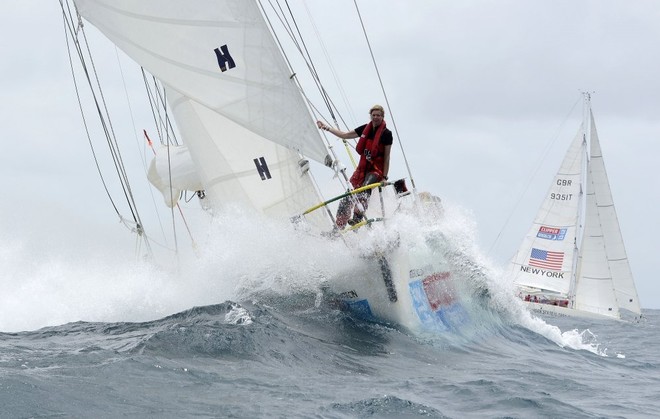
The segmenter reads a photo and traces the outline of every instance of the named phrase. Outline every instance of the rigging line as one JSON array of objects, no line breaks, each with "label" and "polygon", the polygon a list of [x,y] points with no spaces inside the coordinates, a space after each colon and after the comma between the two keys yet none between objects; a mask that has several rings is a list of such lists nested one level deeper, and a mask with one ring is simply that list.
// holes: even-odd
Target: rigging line
[{"label": "rigging line", "polygon": [[[295,81],[299,91],[304,100],[312,111],[313,116],[319,115],[319,117],[327,121],[327,120],[306,94],[304,90],[297,79]],[[355,146],[345,139],[341,139],[354,169],[357,165],[354,158],[350,150],[350,146],[355,150]],[[343,188],[352,188],[349,182],[348,177],[345,172],[345,168],[339,170],[343,175],[344,179],[338,178]],[[338,161],[334,151],[334,147],[328,139],[324,131],[323,138],[327,147],[335,160]]]},{"label": "rigging line", "polygon": [[530,177],[528,176],[527,181],[518,199],[511,210],[508,216],[493,242],[489,248],[486,254],[488,256],[499,241],[502,234],[512,217],[516,209],[520,204],[541,167],[541,163],[545,158],[554,144],[556,143],[564,126],[577,105],[582,100],[579,98],[572,106],[559,126],[552,140],[548,142],[534,164],[534,169]]},{"label": "rigging line", "polygon": [[195,192],[193,192],[189,199],[188,196],[188,191],[184,191],[184,200],[186,203],[190,203],[195,197],[198,194]]},{"label": "rigging line", "polygon": [[130,117],[136,146],[138,150],[143,168],[146,174],[146,154],[144,151],[144,147],[140,147],[140,142],[137,133],[137,129],[134,115],[126,83],[126,80],[121,63],[118,49],[115,45],[115,54],[122,81],[123,86],[127,105]]},{"label": "rigging line", "polygon": [[177,204],[177,208],[179,209],[179,212],[185,227],[188,233],[192,243],[193,248],[197,247],[196,246],[196,243],[193,237],[189,226],[182,210],[181,206]]},{"label": "rigging line", "polygon": [[165,136],[162,131],[167,128],[167,124],[161,113],[161,107],[159,103],[160,102],[155,99],[159,88],[157,80],[152,74],[153,88],[151,87],[150,83],[147,79],[147,75],[143,67],[141,67],[145,88],[149,101],[155,127],[157,132],[157,136],[161,145],[166,145]]},{"label": "rigging line", "polygon": [[[313,68],[311,68],[300,44],[302,41],[302,37],[296,37],[295,33],[279,1],[276,0],[277,6],[277,10],[271,0],[268,1],[271,7],[291,40],[305,62],[315,82],[317,81],[317,78]],[[291,67],[290,61],[281,44],[272,24],[267,15],[266,17],[269,25],[278,42],[281,50],[285,57],[287,64]],[[295,22],[295,19],[289,9],[289,14]]]},{"label": "rigging line", "polygon": [[[309,177],[316,191],[317,195],[321,200],[323,202],[327,201],[326,200],[317,182],[315,177],[308,170],[307,174]],[[336,224],[336,220],[332,212],[326,205],[325,207],[326,213],[329,217],[331,221],[333,226],[337,225]]]},{"label": "rigging line", "polygon": [[[297,79],[295,81],[298,88],[299,92],[312,111],[314,117],[318,116],[327,122],[328,122],[328,119],[324,117],[322,112],[318,109],[307,95]],[[349,144],[355,150],[355,145],[348,143],[348,140],[341,139],[345,144]],[[329,146],[329,143],[326,138],[326,142]],[[345,123],[346,129],[348,129],[348,127]],[[344,122],[343,120],[342,118],[342,122]]]},{"label": "rigging line", "polygon": [[[190,228],[185,217],[181,207],[177,201],[176,205],[179,210],[182,220],[191,240],[193,246],[197,246],[193,236]],[[153,143],[145,130],[143,130],[144,135],[153,153],[154,157],[157,155],[156,151],[153,147]],[[171,174],[172,176],[171,167],[169,171],[170,193],[170,197],[174,196],[173,195],[172,180]],[[174,232],[175,245],[175,249],[179,249],[176,243],[176,229]],[[168,146],[168,159],[168,166],[170,163],[170,151]],[[186,199],[186,203],[191,201]],[[174,215],[173,218],[173,225],[174,223]]]},{"label": "rigging line", "polygon": [[[355,123],[356,120],[355,113],[351,106],[343,86],[340,81],[335,68],[330,59],[329,54],[320,32],[316,23],[306,2],[302,2],[307,14],[308,18],[312,25],[315,33],[325,57],[339,91],[345,107],[347,108],[349,115]],[[344,122],[342,117],[342,121],[348,129],[348,125]]]},{"label": "rigging line", "polygon": [[[111,140],[104,114],[99,104],[96,92],[93,85],[91,76],[89,72],[81,46],[77,36],[72,32],[72,38],[81,63],[81,66],[84,72],[96,107],[100,122],[104,132],[116,170],[119,176],[120,184],[122,188],[133,218],[137,222],[138,218],[134,210],[134,204],[127,194],[125,183],[128,180],[122,176],[122,172],[119,170],[118,159],[117,153]],[[81,25],[80,29],[86,42],[85,32],[83,27]],[[94,62],[88,47],[87,51],[91,61]]]},{"label": "rigging line", "polygon": [[96,153],[91,138],[88,125],[85,116],[81,100],[77,81],[76,80],[70,48],[69,38],[66,32],[67,18],[63,4],[62,7],[64,12],[63,16],[65,20],[65,35],[70,66],[72,74],[72,78],[77,99],[82,118],[85,131],[95,164],[98,173],[104,189],[111,204],[117,215],[121,218],[121,215],[110,193],[106,182],[103,176]]},{"label": "rigging line", "polygon": [[[166,96],[167,93],[164,86],[161,85],[159,89],[158,80],[153,75],[154,81],[155,89],[158,95],[158,98],[162,107],[164,114],[164,122],[166,133],[167,143],[170,144],[179,145],[177,137],[174,129],[171,123],[171,119],[169,115]],[[172,135],[172,139],[170,141],[170,131]]]},{"label": "rigging line", "polygon": [[[175,250],[166,244],[159,242],[155,239],[150,236],[148,236],[151,243],[165,250],[173,252]],[[146,232],[145,235],[146,237]]]},{"label": "rigging line", "polygon": [[[318,115],[322,115],[321,113],[305,93],[297,80],[296,81],[297,85],[300,93],[314,114],[314,116]],[[356,149],[354,145],[350,143],[345,139],[341,139],[344,146],[352,164],[354,168],[357,167],[355,160],[349,148],[350,147]],[[349,189],[353,187],[349,182],[348,177],[345,172],[345,168],[339,170],[343,175],[343,179],[337,176],[341,185],[345,189]],[[333,156],[336,162],[337,160],[336,155],[334,151],[334,147],[328,139],[324,131],[323,133],[323,138],[327,147],[329,151]],[[335,167],[335,171],[337,170]]]},{"label": "rigging line", "polygon": [[137,260],[138,256],[139,257],[141,250],[141,242],[138,235],[137,237],[136,235],[135,248],[134,254]]},{"label": "rigging line", "polygon": [[[130,99],[120,58],[118,49],[115,45],[115,53],[122,80],[128,108],[134,133],[136,146],[141,159],[142,167],[145,176],[145,180],[148,173],[146,151],[144,145],[140,148],[140,141],[137,134],[137,129]],[[153,189],[149,187],[148,190],[149,190],[153,206],[156,208],[156,203]],[[160,225],[160,216],[156,210],[157,217]],[[151,251],[149,244],[147,243],[148,250]],[[162,224],[161,229],[162,231]]]},{"label": "rigging line", "polygon": [[[278,0],[277,2],[280,12],[278,12],[271,0],[268,1],[275,14],[303,59],[318,90],[336,126],[338,126],[336,118],[332,108],[336,109],[329,99],[329,96],[321,84],[319,77],[308,53],[307,56],[299,44],[303,41],[299,30],[298,33],[301,41],[299,41],[285,16],[284,12]],[[281,51],[289,68],[292,68],[291,63],[273,26],[260,1],[262,12]],[[289,13],[295,24],[295,19],[289,8]]]},{"label": "rigging line", "polygon": [[119,146],[109,114],[107,107],[107,103],[105,99],[93,58],[89,47],[89,43],[86,36],[86,32],[83,30],[82,32],[88,56],[89,56],[101,100],[107,119],[107,125],[110,129],[108,139],[110,145],[111,143],[117,158],[115,164],[119,175],[124,179],[125,188],[124,192],[130,205],[134,206],[135,212],[134,217],[138,220],[137,211],[131,190],[126,170],[121,155]]},{"label": "rigging line", "polygon": [[[315,69],[311,66],[309,62],[311,58],[306,57],[291,27],[279,2],[277,2],[278,8],[274,6],[272,0],[267,0],[271,8],[280,22],[280,23],[302,57],[316,85],[327,108],[332,115],[331,119],[336,122],[336,118],[332,112],[332,107],[336,108],[330,99],[328,95],[324,95],[325,90],[322,88],[318,74],[315,74]],[[296,84],[298,90],[312,110],[317,112],[312,116],[323,115],[312,103],[305,93],[298,79],[293,71],[293,67],[278,35],[274,28],[273,24],[261,1],[258,2],[262,14],[267,23],[284,59],[292,74],[292,78]],[[326,138],[326,142],[329,148],[330,146]],[[295,20],[292,14],[291,18]],[[322,118],[327,120],[325,117]]]},{"label": "rigging line", "polygon": [[[143,76],[143,81],[149,102],[152,115],[154,121],[154,125],[159,139],[161,138],[158,121],[156,115],[156,111],[154,108],[154,104],[148,81],[147,82],[146,74],[143,68],[141,66],[141,72]],[[153,190],[150,186],[149,189],[151,196],[152,202],[161,232],[162,236],[166,241],[166,235],[165,230],[156,201]],[[146,129],[143,129],[143,133],[147,141],[147,144],[153,149],[153,145],[151,140],[147,134]]]},{"label": "rigging line", "polygon": [[[169,189],[170,195],[170,200],[174,199],[173,198],[172,169],[171,158],[171,148],[169,142],[169,130],[167,130],[168,145],[166,149],[167,151],[168,175]],[[171,210],[171,216],[173,236],[175,248],[175,254],[178,254],[178,240],[176,228],[176,223],[174,209],[172,205]],[[167,119],[167,113],[166,115],[166,121]],[[181,214],[183,218],[183,213],[181,213]]]},{"label": "rigging line", "polygon": [[[143,235],[148,238],[148,242],[169,251],[173,251],[175,250],[165,244],[159,242],[145,232],[143,232]],[[136,223],[132,222],[120,217],[120,222],[123,224],[132,231],[136,231],[135,230],[131,225],[136,225]]]},{"label": "rigging line", "polygon": [[[356,149],[356,145],[350,143],[348,139],[338,138],[338,140],[341,140],[343,145],[354,169],[357,167],[357,163],[350,149],[351,147],[354,151]],[[320,112],[306,95],[303,90],[299,84],[299,89],[303,97],[307,102],[311,109],[322,118],[327,121]],[[325,141],[328,148],[333,149],[332,145],[328,139],[325,132],[323,132],[323,137]],[[342,186],[345,188],[349,186],[342,181]],[[348,182],[348,179],[345,180]]]},{"label": "rigging line", "polygon": [[[76,35],[76,31],[73,30],[73,20],[70,20],[71,24],[67,26],[72,40],[76,48],[81,65],[86,77],[93,98],[96,105],[97,111],[99,115],[100,121],[106,135],[106,139],[108,139],[107,125],[105,125],[105,121],[97,100],[95,91],[92,84],[89,72],[87,68],[80,44]],[[135,215],[129,201],[129,208],[131,212],[135,221],[136,219]],[[71,62],[72,72],[75,80],[75,73]],[[70,5],[67,2],[67,6],[69,9],[69,13],[71,14]],[[84,30],[81,24],[79,28],[84,34]],[[114,161],[115,157],[112,151],[112,146],[111,149],[111,154]],[[123,189],[123,183],[120,175],[120,183]],[[86,129],[88,133],[87,125],[85,120]],[[91,136],[89,136],[89,141],[91,141]],[[61,4],[64,11],[64,8],[61,1]],[[68,41],[67,37],[67,45],[69,45]],[[83,107],[82,106],[81,102],[79,106]],[[112,201],[113,205],[114,207],[114,201]],[[65,20],[66,18],[66,12],[65,14]],[[84,111],[83,116],[84,118]],[[99,168],[100,171],[100,165]]]},{"label": "rigging line", "polygon": [[297,22],[290,8],[288,0],[284,0],[292,20],[301,43],[304,49],[304,57],[306,57],[306,62],[312,73],[313,77],[317,83],[319,90],[334,121],[336,126],[338,126],[338,123],[334,112],[333,112],[329,95],[325,88],[321,82],[319,74],[315,66],[303,37],[301,33]]},{"label": "rigging line", "polygon": [[[301,55],[304,59],[314,80],[317,82],[317,86],[321,88],[320,78],[312,60],[295,18],[287,0],[285,2],[288,14],[295,27],[295,33],[286,16],[286,15],[282,9],[279,0],[277,3],[283,16],[289,30],[289,34],[297,47]],[[327,99],[327,95],[324,89],[321,93],[324,100]],[[333,112],[330,108],[329,112]]]},{"label": "rigging line", "polygon": [[[279,14],[271,0],[268,1],[271,7],[291,40],[303,59],[311,75],[313,80],[317,86],[317,89],[321,90],[318,78],[314,73],[315,70],[311,67],[300,45],[300,42],[296,36],[289,22],[286,17],[278,0],[277,3],[279,10]],[[265,12],[262,5],[262,11],[281,51],[290,70],[294,74],[292,65],[272,24],[269,17]],[[326,104],[326,108],[328,106],[327,102],[321,93],[323,99]]]},{"label": "rigging line", "polygon": [[[266,12],[261,0],[259,0],[258,4],[272,34],[275,39],[278,46],[291,72],[294,75],[291,63],[285,50],[276,31],[274,30],[274,26],[271,21],[269,16]],[[298,43],[298,41],[295,37],[288,23],[284,17],[280,15],[275,7],[272,3],[272,0],[268,0],[270,5],[285,31],[300,53],[301,49]],[[281,5],[279,8],[281,9]]]},{"label": "rigging line", "polygon": [[[112,144],[104,117],[100,107],[98,101],[92,82],[90,75],[80,43],[79,39],[76,33],[73,29],[73,21],[71,17],[70,24],[68,28],[70,32],[71,38],[76,48],[80,62],[86,78],[99,115],[100,121],[106,136],[110,150],[120,182],[122,188],[130,211],[134,220],[138,226],[138,234],[142,235],[143,231],[143,227],[135,203],[135,201],[131,192],[121,158],[117,151],[113,150]],[[93,60],[82,22],[79,15],[77,15],[80,24],[79,29],[83,34],[83,38],[87,47],[87,52],[93,67],[94,65]],[[98,76],[94,70],[99,91],[102,97],[102,91],[99,82]],[[66,14],[62,2],[60,3],[66,20]],[[145,243],[148,249],[151,250],[148,242],[145,238]],[[67,2],[67,7],[71,16],[71,7]],[[119,165],[118,167],[117,156],[115,156],[115,151],[118,155],[119,159]],[[87,138],[91,143],[91,136]],[[109,117],[106,106],[106,115]],[[67,46],[69,44],[67,37]],[[72,64],[72,73],[74,73]],[[82,107],[81,103],[78,104]]]},{"label": "rigging line", "polygon": [[[322,112],[315,106],[311,100],[305,93],[301,86],[298,83],[299,90],[304,99],[308,104],[313,111],[315,115],[317,115],[327,121],[322,115]],[[348,142],[348,140],[343,140],[345,144],[347,144],[354,149],[355,149],[356,146]]]},{"label": "rigging line", "polygon": [[[168,165],[168,177],[170,189],[170,197],[171,199],[173,194],[172,175],[171,155],[169,130],[170,126],[166,125],[165,127],[168,141],[167,153]],[[174,208],[172,208],[172,224],[173,236],[175,247],[175,254],[179,255],[178,238],[176,230],[176,221],[174,213]],[[166,104],[166,92],[163,86],[162,97],[158,88],[159,97],[162,101],[166,124],[169,120],[168,111]],[[177,206],[180,212],[186,228],[189,228],[186,222],[181,209],[177,201]],[[173,135],[173,141],[176,146],[176,140]],[[179,192],[179,198],[181,193]],[[190,230],[188,230],[189,234]]]},{"label": "rigging line", "polygon": [[[296,20],[287,0],[284,1],[287,6],[288,13],[296,29],[300,43],[297,40],[283,10],[281,8],[279,1],[277,3],[280,9],[282,16],[275,12],[282,23],[288,30],[287,32],[296,46],[307,66],[309,71],[326,106],[331,115],[334,125],[340,127],[335,115],[334,108],[338,116],[347,128],[347,125],[324,87],[312,59]],[[358,166],[357,165],[353,156],[350,151],[347,140],[342,140],[346,151],[354,167]],[[336,161],[336,156],[326,137],[324,137]],[[300,91],[304,92],[297,77],[295,80]],[[348,177],[343,168],[341,171],[347,183]],[[308,97],[302,93],[307,102],[311,103]],[[291,66],[285,54],[285,58],[290,67]],[[314,107],[309,107],[317,110],[318,114],[323,115]],[[283,49],[278,38],[278,43],[283,51]],[[299,45],[302,44],[303,50]],[[344,187],[348,186],[343,184]]]},{"label": "rigging line", "polygon": [[[283,19],[284,13],[278,3],[279,8],[282,14],[281,16],[275,8],[271,0],[268,1],[275,14],[293,42],[296,46],[306,64],[308,69],[320,92],[328,109],[332,115],[334,121],[336,121],[331,107],[329,106],[327,94],[323,95],[325,91],[320,85],[319,75],[315,75],[315,69],[311,66],[300,47],[286,19]],[[307,101],[308,104],[311,103],[304,93],[302,88],[292,69],[291,63],[275,30],[268,14],[266,13],[261,0],[259,0],[258,4],[270,30],[284,58],[286,63],[293,75],[291,76],[302,95],[303,99]],[[343,188],[344,187],[352,188],[350,184],[344,168],[338,171],[341,172],[344,179],[339,178]],[[328,150],[332,155],[335,162],[339,161],[338,160],[333,148],[324,136]],[[346,147],[349,154],[348,147]]]},{"label": "rigging line", "polygon": [[[150,194],[152,199],[152,202],[160,230],[164,240],[167,241],[165,230],[156,201],[153,191],[153,188],[149,187]],[[154,149],[153,144],[145,129],[143,129],[143,134],[146,140],[148,145],[151,149],[154,154],[156,154]],[[153,113],[153,108],[152,111]],[[148,178],[148,173],[147,176]]]},{"label": "rigging line", "polygon": [[[123,160],[119,146],[112,123],[98,75],[86,35],[86,31],[82,30],[83,36],[96,81],[98,89],[108,121],[107,126],[104,120],[102,126],[106,132],[106,138],[114,160],[117,173],[130,211],[134,220],[137,224],[137,234],[142,236],[144,230],[144,226],[141,220]],[[151,255],[151,248],[147,238],[144,238],[145,245],[148,251]],[[108,125],[110,128],[111,137],[106,129]],[[97,105],[97,109],[99,108],[98,103],[95,99]],[[100,108],[98,113],[101,114]]]},{"label": "rigging line", "polygon": [[[62,9],[65,22],[65,34],[66,32],[67,26],[70,22],[71,26],[72,27],[68,27],[70,33],[74,33],[73,29],[73,21],[74,23],[73,15],[70,4],[69,4],[68,0],[66,2],[66,10],[65,11],[64,0],[59,0]],[[68,19],[67,16],[67,11],[68,13]]]},{"label": "rigging line", "polygon": [[155,103],[149,82],[148,82],[146,74],[143,67],[141,67],[141,71],[143,76],[143,81],[149,102],[152,115],[154,121],[154,125],[157,132],[158,137],[162,145],[162,136],[160,130],[160,120],[159,113],[157,117],[158,110]]},{"label": "rigging line", "polygon": [[354,3],[364,35],[374,66],[387,106],[390,112],[390,118],[392,121],[393,127],[397,137],[398,141],[407,170],[410,177],[413,193],[416,189],[415,183],[405,151],[399,134],[391,107],[384,86],[374,55],[359,8],[356,0],[354,0]]},{"label": "rigging line", "polygon": [[[179,143],[172,122],[167,113],[163,117],[161,109],[167,111],[167,105],[166,101],[160,93],[159,81],[157,80],[155,76],[151,75],[153,82],[153,89],[147,79],[146,72],[141,68],[143,76],[146,91],[147,91],[153,117],[159,140],[162,145],[170,144],[179,145]],[[171,130],[173,141],[170,141],[169,132],[168,130]]]},{"label": "rigging line", "polygon": [[[163,134],[161,127],[165,130],[171,130],[173,139],[172,143],[179,146],[176,136],[176,132],[167,113],[164,118],[160,109],[166,109],[167,105],[159,91],[158,81],[155,76],[151,75],[153,82],[153,88],[151,87],[149,82],[147,79],[147,74],[142,66],[141,69],[145,90],[146,90],[158,138],[162,146],[170,143],[169,138],[169,133],[167,132]],[[157,96],[159,100],[155,100]],[[168,139],[164,139],[165,135]]]},{"label": "rigging line", "polygon": [[[340,126],[337,120],[332,116],[328,118],[315,106],[313,105],[311,100],[304,91],[304,90],[297,77],[294,78],[299,90],[313,111],[313,115],[316,119],[317,116],[327,122],[332,121],[337,128],[341,127]],[[341,114],[338,110],[339,109],[335,104],[330,96],[328,94],[327,100],[338,115],[339,119],[343,125],[346,130],[350,130],[349,126],[346,122]]]}]

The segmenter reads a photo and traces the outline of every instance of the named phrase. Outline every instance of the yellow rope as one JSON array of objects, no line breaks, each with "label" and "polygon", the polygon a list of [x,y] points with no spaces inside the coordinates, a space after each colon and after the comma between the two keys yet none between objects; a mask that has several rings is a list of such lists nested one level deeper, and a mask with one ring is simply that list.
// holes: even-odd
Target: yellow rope
[{"label": "yellow rope", "polygon": [[356,160],[355,160],[354,156],[351,151],[351,147],[350,147],[348,142],[346,139],[342,139],[343,142],[347,153],[353,166],[353,168],[354,170],[357,166]]}]

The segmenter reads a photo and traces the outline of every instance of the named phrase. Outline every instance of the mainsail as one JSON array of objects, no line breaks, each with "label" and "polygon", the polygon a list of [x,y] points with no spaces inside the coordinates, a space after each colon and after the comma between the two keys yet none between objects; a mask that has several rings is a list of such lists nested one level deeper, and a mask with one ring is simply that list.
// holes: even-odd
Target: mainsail
[{"label": "mainsail", "polygon": [[621,317],[620,308],[639,314],[641,310],[614,206],[593,116],[587,97],[588,121],[582,125],[571,145],[530,229],[511,264],[513,280],[525,300],[569,309],[565,314],[577,314],[583,312],[617,318]]},{"label": "mainsail", "polygon": [[593,116],[590,111],[591,133],[590,157],[587,184],[587,201],[585,230],[580,275],[576,284],[576,309],[594,311],[612,306],[625,309],[638,314],[641,312],[639,301],[618,221]]},{"label": "mainsail", "polygon": [[228,204],[242,204],[271,215],[292,216],[319,201],[304,158],[326,163],[327,151],[298,89],[256,2],[241,0],[202,0],[191,3],[172,0],[75,0],[78,12],[135,61],[161,81],[166,88],[167,98],[184,142],[198,171],[198,175],[214,210],[221,210]]}]

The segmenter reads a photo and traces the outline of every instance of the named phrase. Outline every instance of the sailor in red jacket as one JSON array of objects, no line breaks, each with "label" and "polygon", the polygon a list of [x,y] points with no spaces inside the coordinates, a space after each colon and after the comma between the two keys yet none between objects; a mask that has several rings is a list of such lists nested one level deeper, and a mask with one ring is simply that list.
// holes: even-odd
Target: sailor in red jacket
[{"label": "sailor in red jacket", "polygon": [[[336,129],[317,121],[318,127],[329,132],[342,139],[349,139],[360,138],[355,149],[361,157],[357,167],[350,179],[351,184],[356,188],[388,179],[391,146],[393,142],[392,132],[387,128],[384,119],[385,112],[382,106],[374,105],[370,110],[370,122],[347,132]],[[353,203],[351,199],[345,199],[340,202],[335,223],[340,230],[348,223],[352,225],[362,220],[364,216],[358,205],[353,210],[353,219],[349,220]],[[366,210],[371,189],[358,195],[358,200],[362,206]]]}]

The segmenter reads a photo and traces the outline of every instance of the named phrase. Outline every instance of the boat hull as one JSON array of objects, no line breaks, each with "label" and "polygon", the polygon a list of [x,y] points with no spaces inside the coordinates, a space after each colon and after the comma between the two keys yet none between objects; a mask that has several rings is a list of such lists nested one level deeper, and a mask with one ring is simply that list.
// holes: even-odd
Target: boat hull
[{"label": "boat hull", "polygon": [[576,309],[554,305],[539,303],[525,301],[524,303],[528,309],[537,313],[558,316],[564,316],[598,320],[599,319],[611,319],[620,320],[619,316],[594,313]]},{"label": "boat hull", "polygon": [[398,248],[385,253],[377,252],[365,256],[365,269],[351,272],[333,281],[331,287],[340,308],[361,319],[398,325],[413,331],[442,332],[457,330],[468,321],[468,316],[454,283],[454,274],[441,264],[433,263],[432,254],[421,255],[412,250]]}]

